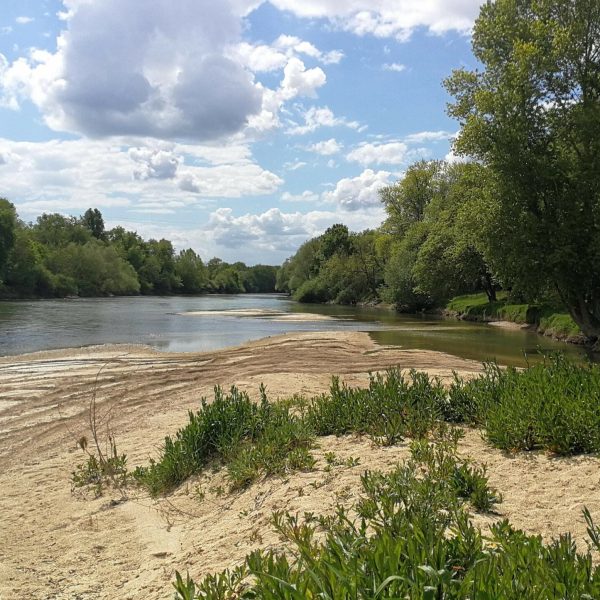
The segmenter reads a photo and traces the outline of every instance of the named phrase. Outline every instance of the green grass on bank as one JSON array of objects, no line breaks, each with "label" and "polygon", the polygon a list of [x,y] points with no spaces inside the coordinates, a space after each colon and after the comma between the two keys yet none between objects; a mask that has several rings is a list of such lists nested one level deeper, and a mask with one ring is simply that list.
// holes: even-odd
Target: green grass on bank
[{"label": "green grass on bank", "polygon": [[506,292],[498,292],[498,301],[490,303],[485,294],[475,294],[456,297],[448,302],[446,309],[468,319],[477,320],[504,320],[522,324],[528,324],[536,326],[539,332],[558,337],[572,337],[581,335],[581,331],[570,315],[553,306],[542,304],[509,304]]}]

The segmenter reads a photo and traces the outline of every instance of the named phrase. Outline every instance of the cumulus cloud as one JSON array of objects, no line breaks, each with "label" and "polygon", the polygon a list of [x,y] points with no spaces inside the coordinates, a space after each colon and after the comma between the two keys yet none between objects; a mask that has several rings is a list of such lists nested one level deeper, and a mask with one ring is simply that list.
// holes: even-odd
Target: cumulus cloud
[{"label": "cumulus cloud", "polygon": [[283,180],[273,173],[254,163],[243,165],[222,165],[211,167],[182,168],[178,187],[183,191],[189,192],[207,197],[238,197],[252,195],[272,194],[283,184]]},{"label": "cumulus cloud", "polygon": [[228,46],[239,41],[241,21],[229,3],[206,0],[150,0],[141,12],[137,0],[105,0],[101,2],[67,2],[66,29],[57,40],[57,52],[51,53],[38,51],[16,61],[8,70],[15,70],[11,81],[3,81],[4,96],[27,95],[41,109],[50,127],[98,137],[116,135],[144,135],[158,138],[217,139],[241,130],[251,115],[258,113],[261,107],[261,92],[246,69],[226,55]]},{"label": "cumulus cloud", "polygon": [[329,140],[321,141],[311,145],[307,148],[308,150],[324,156],[330,156],[337,153],[341,150],[343,146],[334,138],[330,138]]},{"label": "cumulus cloud", "polygon": [[15,19],[16,24],[27,24],[33,22],[35,19],[31,17],[27,16],[20,16]]},{"label": "cumulus cloud", "polygon": [[332,111],[327,106],[323,107],[312,106],[303,113],[304,125],[294,125],[288,128],[287,133],[293,135],[301,135],[313,132],[319,128],[324,126],[331,127],[341,126],[360,131],[364,129],[357,121],[349,121],[343,117],[336,117]]},{"label": "cumulus cloud", "polygon": [[377,144],[369,143],[363,143],[349,153],[346,158],[350,161],[357,162],[364,166],[371,164],[386,164],[397,165],[402,164],[407,160],[408,147],[404,142],[395,142]]},{"label": "cumulus cloud", "polygon": [[296,0],[271,0],[271,3],[281,10],[285,10],[303,18],[327,18],[336,26],[359,35],[372,35],[383,38],[395,38],[401,41],[407,40],[415,29],[423,27],[436,34],[453,30],[465,33],[471,30],[473,22],[479,11],[480,0],[391,0],[304,0],[300,3]]},{"label": "cumulus cloud", "polygon": [[289,238],[293,238],[297,236],[305,236],[309,233],[301,213],[283,213],[277,208],[272,208],[261,214],[247,214],[239,217],[235,217],[231,208],[220,208],[211,214],[208,226],[216,243],[221,246],[232,248],[238,248],[245,245],[249,242],[258,242],[274,249],[289,246],[290,242]]},{"label": "cumulus cloud", "polygon": [[247,42],[242,42],[232,48],[232,55],[254,72],[268,72],[283,69],[290,59],[302,55],[315,59],[325,65],[339,63],[344,56],[343,52],[336,50],[323,52],[311,43],[296,36],[281,34],[271,45],[265,44],[251,44]]},{"label": "cumulus cloud", "polygon": [[287,100],[299,96],[316,97],[316,89],[325,84],[326,80],[326,76],[323,70],[319,66],[308,70],[299,58],[292,58],[288,62],[284,69],[284,78],[281,84],[281,90],[283,99]]},{"label": "cumulus cloud", "polygon": [[229,161],[225,162],[224,152],[217,147],[160,143],[147,146],[125,146],[122,139],[118,143],[86,139],[62,141],[56,140],[45,142],[18,142],[0,138],[0,178],[3,184],[3,193],[15,203],[19,212],[36,215],[43,211],[76,212],[95,205],[99,208],[117,206],[127,207],[132,210],[145,209],[176,208],[174,202],[183,202],[187,205],[206,202],[205,198],[248,196],[275,192],[283,182],[279,177],[255,163],[246,147],[233,147]]},{"label": "cumulus cloud", "polygon": [[178,168],[181,161],[180,157],[175,155],[171,152],[163,150],[156,150],[149,148],[138,148],[129,148],[129,155],[136,165],[133,172],[134,178],[142,180],[155,178],[156,179],[171,179],[175,177]]},{"label": "cumulus cloud", "polygon": [[277,208],[271,208],[263,213],[255,214],[248,213],[240,216],[235,216],[232,208],[220,208],[211,213],[208,226],[199,230],[184,232],[180,232],[179,236],[173,235],[173,239],[185,239],[187,244],[195,247],[202,244],[210,253],[235,260],[239,258],[239,249],[244,248],[244,256],[253,258],[247,262],[281,262],[296,251],[301,244],[310,238],[321,234],[333,224],[343,222],[352,230],[356,231],[379,226],[385,215],[383,209],[370,207],[366,210],[359,209],[350,213],[343,210],[310,211],[306,213],[296,212],[284,212]]},{"label": "cumulus cloud", "polygon": [[334,203],[345,210],[352,211],[373,207],[381,207],[380,197],[379,199],[378,191],[383,187],[390,184],[391,173],[387,171],[374,171],[370,169],[366,169],[359,176],[352,178],[345,178],[338,181],[334,190],[326,192],[322,195],[325,201]]}]

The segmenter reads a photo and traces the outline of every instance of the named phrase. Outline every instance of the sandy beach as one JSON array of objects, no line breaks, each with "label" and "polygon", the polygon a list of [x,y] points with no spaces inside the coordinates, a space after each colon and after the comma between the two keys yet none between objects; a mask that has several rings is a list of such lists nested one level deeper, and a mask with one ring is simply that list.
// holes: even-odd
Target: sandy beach
[{"label": "sandy beach", "polygon": [[[264,383],[271,399],[300,394],[310,396],[327,390],[332,373],[352,385],[366,384],[369,372],[396,366],[421,369],[449,381],[453,370],[466,374],[479,372],[480,364],[442,353],[378,346],[363,332],[326,332],[282,335],[219,351],[193,354],[163,354],[142,346],[100,346],[0,358],[0,596],[1,600],[34,599],[71,600],[172,598],[171,582],[176,569],[197,577],[237,564],[252,549],[278,544],[269,524],[273,510],[325,513],[338,501],[352,503],[358,491],[361,473],[366,469],[387,469],[408,455],[407,444],[389,448],[375,447],[364,437],[320,438],[315,471],[261,481],[240,493],[229,494],[223,472],[208,472],[188,482],[167,498],[153,500],[139,489],[107,490],[101,498],[71,492],[71,473],[85,458],[76,441],[89,433],[88,408],[95,392],[99,412],[108,417],[120,452],[127,454],[130,469],[156,456],[164,437],[185,424],[189,410],[197,409],[201,396],[211,397],[213,385],[236,385],[257,397],[259,384]],[[515,526],[549,537],[569,530],[582,545],[586,528],[581,513],[584,504],[600,522],[600,459],[592,457],[556,458],[540,453],[508,456],[485,445],[478,431],[468,430],[460,451],[488,467],[490,483],[505,496],[497,515],[475,518],[483,528],[492,520],[508,517]],[[360,464],[325,470],[324,452],[334,452],[341,459],[357,457]]]}]

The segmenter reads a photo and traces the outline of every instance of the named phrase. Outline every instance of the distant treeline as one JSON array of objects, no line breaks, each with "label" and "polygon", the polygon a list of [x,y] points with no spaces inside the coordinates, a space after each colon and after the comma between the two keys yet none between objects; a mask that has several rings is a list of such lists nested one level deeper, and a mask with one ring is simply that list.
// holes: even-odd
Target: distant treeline
[{"label": "distant treeline", "polygon": [[420,161],[410,167],[402,180],[381,190],[380,196],[388,215],[386,221],[377,229],[352,234],[345,225],[335,224],[322,235],[308,241],[282,266],[277,275],[278,290],[291,292],[294,298],[303,302],[331,302],[349,304],[367,301],[384,301],[394,304],[401,311],[415,311],[444,305],[448,299],[459,294],[483,291],[493,300],[500,283],[483,253],[481,231],[476,222],[486,200],[486,183],[489,179],[489,172],[479,164],[450,164],[440,161]]},{"label": "distant treeline", "polygon": [[0,298],[88,296],[149,294],[241,293],[274,292],[277,267],[261,265],[249,267],[241,262],[229,264],[215,257],[205,263],[191,248],[175,253],[172,243],[165,239],[144,241],[137,233],[118,227],[106,231],[100,210],[90,208],[80,217],[65,217],[59,214],[42,214],[35,223],[27,224],[18,219],[15,208],[8,200],[0,199]]}]

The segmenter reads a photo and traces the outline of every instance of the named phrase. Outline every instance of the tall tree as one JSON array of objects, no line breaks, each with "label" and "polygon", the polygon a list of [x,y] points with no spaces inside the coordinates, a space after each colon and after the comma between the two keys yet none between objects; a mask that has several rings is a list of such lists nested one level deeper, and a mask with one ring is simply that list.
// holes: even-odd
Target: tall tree
[{"label": "tall tree", "polygon": [[0,283],[2,280],[2,276],[7,258],[15,242],[15,231],[17,227],[17,220],[15,208],[7,199],[0,198]]},{"label": "tall tree", "polygon": [[96,239],[105,239],[105,227],[103,218],[101,212],[96,208],[89,208],[80,219],[82,223]]},{"label": "tall tree", "polygon": [[456,98],[448,112],[460,121],[461,131],[456,146],[457,152],[472,156],[490,167],[495,175],[495,202],[490,204],[486,223],[487,258],[504,281],[530,291],[553,287],[561,297],[573,318],[588,337],[597,341],[600,337],[600,2],[596,0],[497,0],[483,5],[475,25],[472,44],[475,57],[485,66],[483,71],[456,70],[446,82],[447,89]]}]

